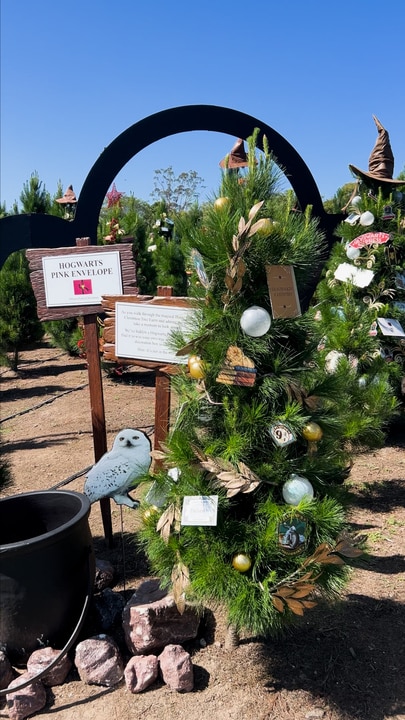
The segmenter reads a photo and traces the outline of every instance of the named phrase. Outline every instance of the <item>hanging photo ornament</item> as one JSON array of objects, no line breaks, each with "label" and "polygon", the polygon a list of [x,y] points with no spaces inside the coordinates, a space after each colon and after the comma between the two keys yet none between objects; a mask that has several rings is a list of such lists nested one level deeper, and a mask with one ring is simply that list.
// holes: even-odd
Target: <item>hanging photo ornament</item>
[{"label": "hanging photo ornament", "polygon": [[253,386],[255,382],[257,371],[252,360],[246,356],[240,348],[233,345],[228,348],[224,362],[215,382],[228,385],[243,386]]},{"label": "hanging photo ornament", "polygon": [[251,558],[246,554],[242,553],[238,553],[233,557],[232,561],[232,565],[237,571],[242,573],[247,572],[250,568],[252,564]]},{"label": "hanging photo ornament", "polygon": [[282,447],[286,446],[296,441],[296,437],[294,433],[289,426],[283,423],[274,423],[269,430],[271,436],[273,440],[277,446]]},{"label": "hanging photo ornament", "polygon": [[278,526],[278,542],[281,549],[288,554],[296,554],[300,552],[305,548],[307,533],[307,525],[304,519],[298,515],[291,518],[286,519],[280,522]]},{"label": "hanging photo ornament", "polygon": [[240,319],[240,325],[243,331],[248,335],[252,337],[260,337],[267,333],[271,325],[271,318],[269,313],[262,307],[255,305],[244,311]]},{"label": "hanging photo ornament", "polygon": [[298,505],[303,499],[312,500],[314,493],[313,488],[308,479],[293,472],[290,477],[284,484],[282,490],[283,499],[284,499],[286,503],[294,506]]}]

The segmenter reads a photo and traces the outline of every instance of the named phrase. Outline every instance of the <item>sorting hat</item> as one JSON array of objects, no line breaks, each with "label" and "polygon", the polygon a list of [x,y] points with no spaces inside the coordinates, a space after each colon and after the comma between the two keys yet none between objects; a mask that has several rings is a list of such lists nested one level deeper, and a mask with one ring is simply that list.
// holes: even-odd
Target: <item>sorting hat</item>
[{"label": "sorting hat", "polygon": [[377,128],[378,132],[377,140],[369,158],[368,172],[359,169],[353,165],[349,165],[350,170],[367,186],[374,189],[380,187],[389,190],[392,188],[405,185],[405,180],[397,180],[392,178],[394,166],[394,158],[391,147],[388,133],[377,118],[373,114],[373,118]]},{"label": "sorting hat", "polygon": [[74,193],[72,185],[70,185],[67,189],[62,197],[58,199],[56,199],[56,202],[60,204],[75,204],[77,203],[77,199],[75,193]]},{"label": "sorting hat", "polygon": [[220,167],[227,169],[235,169],[245,167],[247,167],[249,164],[246,152],[245,152],[243,139],[239,138],[234,145],[230,153],[224,158],[219,163]]}]

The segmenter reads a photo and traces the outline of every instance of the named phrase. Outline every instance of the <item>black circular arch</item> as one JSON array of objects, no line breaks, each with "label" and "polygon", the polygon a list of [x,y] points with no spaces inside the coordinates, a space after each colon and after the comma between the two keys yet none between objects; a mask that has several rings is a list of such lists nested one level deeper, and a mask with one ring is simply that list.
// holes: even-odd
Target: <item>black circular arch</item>
[{"label": "black circular arch", "polygon": [[210,131],[223,133],[246,140],[258,128],[257,145],[261,146],[265,134],[271,151],[277,162],[285,173],[295,193],[302,211],[310,204],[330,247],[334,239],[333,233],[337,225],[343,218],[342,214],[334,215],[325,212],[319,191],[312,175],[304,161],[287,140],[265,123],[249,115],[232,109],[208,105],[191,105],[168,109],[147,117],[131,126],[117,137],[101,154],[87,175],[79,196],[74,221],[68,221],[52,215],[26,214],[7,216],[0,220],[0,267],[9,254],[20,249],[47,247],[51,248],[73,246],[77,237],[89,237],[92,244],[97,244],[97,230],[100,211],[109,187],[125,164],[139,152],[155,142],[175,134],[193,131]]},{"label": "black circular arch", "polygon": [[139,152],[155,142],[175,134],[192,131],[211,131],[225,133],[245,140],[252,135],[254,130],[258,129],[257,145],[262,147],[263,135],[267,137],[270,149],[276,161],[284,171],[294,191],[302,209],[312,204],[314,215],[321,218],[325,213],[319,191],[312,175],[304,161],[290,143],[266,123],[246,114],[229,108],[207,105],[190,105],[164,110],[135,123],[117,137],[102,153],[88,174],[80,194],[76,211],[75,222],[94,241],[101,207],[109,187],[117,175],[129,160]]}]

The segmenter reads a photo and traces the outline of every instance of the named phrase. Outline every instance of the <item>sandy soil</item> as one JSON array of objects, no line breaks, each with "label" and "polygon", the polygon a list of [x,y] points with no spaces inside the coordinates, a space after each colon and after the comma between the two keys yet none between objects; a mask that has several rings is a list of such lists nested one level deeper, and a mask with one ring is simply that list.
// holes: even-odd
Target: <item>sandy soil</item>
[{"label": "sandy soil", "polygon": [[[143,716],[149,720],[197,720],[208,717],[212,720],[304,720],[319,718],[326,720],[397,720],[405,718],[404,650],[405,610],[405,445],[403,437],[390,438],[382,449],[358,456],[348,481],[352,499],[351,521],[353,529],[368,536],[369,555],[355,571],[339,606],[319,606],[302,618],[293,632],[283,639],[265,642],[246,636],[232,653],[224,649],[226,626],[221,612],[215,608],[201,631],[206,647],[195,641],[189,645],[195,672],[194,692],[179,695],[159,681],[143,694],[131,695],[123,683],[114,689],[85,685],[73,671],[65,684],[48,691],[48,705],[37,716],[57,720],[109,720]],[[5,495],[60,486],[79,491],[83,490],[83,471],[94,462],[87,365],[83,359],[73,358],[45,343],[22,353],[19,374],[0,367],[1,393],[1,437],[4,451],[11,463],[14,482]],[[113,502],[111,509],[114,538],[112,549],[105,541],[99,505],[93,506],[89,520],[97,556],[112,561],[117,569],[116,589],[128,597],[149,574],[145,559],[135,553],[132,540],[139,521],[136,511],[125,509],[122,514]],[[154,373],[137,369],[131,372],[131,384],[116,382],[103,375],[104,404],[109,449],[117,432],[124,427],[139,427],[152,436],[154,419]],[[9,717],[4,702],[0,700],[0,719]]]}]

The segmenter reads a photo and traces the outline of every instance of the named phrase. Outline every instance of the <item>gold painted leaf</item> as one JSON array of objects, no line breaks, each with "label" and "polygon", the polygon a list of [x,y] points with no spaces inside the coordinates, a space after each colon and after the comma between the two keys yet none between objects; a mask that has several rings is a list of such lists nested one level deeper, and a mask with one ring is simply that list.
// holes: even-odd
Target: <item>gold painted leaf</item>
[{"label": "gold painted leaf", "polygon": [[186,604],[185,601],[185,590],[189,584],[190,581],[188,568],[180,560],[173,568],[171,576],[173,597],[177,608],[180,614],[184,613]]},{"label": "gold painted leaf", "polygon": [[258,212],[262,206],[264,201],[259,201],[259,202],[252,206],[252,207],[249,212],[248,218],[249,220],[253,220],[253,219]]}]

